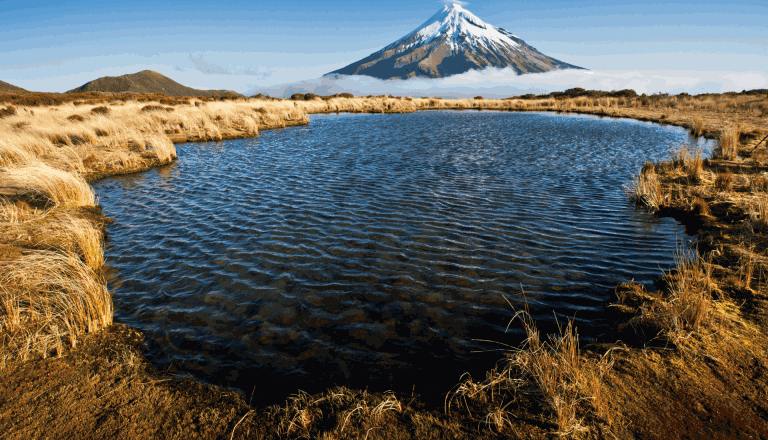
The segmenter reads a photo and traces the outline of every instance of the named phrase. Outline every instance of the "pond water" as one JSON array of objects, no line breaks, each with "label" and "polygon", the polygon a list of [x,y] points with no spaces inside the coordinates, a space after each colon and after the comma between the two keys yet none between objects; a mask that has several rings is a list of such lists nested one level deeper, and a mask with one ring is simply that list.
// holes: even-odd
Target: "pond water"
[{"label": "pond water", "polygon": [[94,185],[105,214],[116,219],[109,229],[107,260],[117,319],[147,333],[152,360],[162,366],[170,365],[211,383],[239,387],[261,404],[276,402],[299,389],[314,391],[336,384],[385,389],[448,391],[465,370],[480,378],[501,356],[497,350],[521,340],[518,323],[505,330],[512,313],[527,304],[543,330],[552,331],[555,319],[575,318],[581,337],[597,337],[606,329],[602,307],[609,289],[622,281],[650,282],[672,265],[674,250],[686,236],[675,220],[655,218],[630,204],[623,189],[646,160],[662,160],[689,137],[684,130],[645,123],[553,114],[482,112],[423,112],[400,115],[316,115],[309,126],[264,132],[257,138],[214,143],[177,145],[179,162],[150,172],[104,180]]}]

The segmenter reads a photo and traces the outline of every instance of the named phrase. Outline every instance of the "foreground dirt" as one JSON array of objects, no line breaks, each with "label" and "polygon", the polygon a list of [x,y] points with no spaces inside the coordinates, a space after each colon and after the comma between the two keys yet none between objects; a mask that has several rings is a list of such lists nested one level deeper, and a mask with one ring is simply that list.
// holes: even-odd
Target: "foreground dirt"
[{"label": "foreground dirt", "polygon": [[[65,357],[32,361],[12,366],[0,380],[0,430],[5,438],[127,438],[277,438],[315,435],[321,432],[333,434],[337,438],[472,438],[496,438],[491,432],[482,431],[458,417],[448,418],[440,411],[425,410],[417,396],[387,398],[383,395],[337,388],[320,395],[303,397],[282,407],[256,409],[249,406],[245,395],[237,391],[206,385],[190,379],[166,377],[153,369],[141,355],[142,334],[122,325],[114,325],[100,334],[91,336]],[[325,409],[311,402],[324,399]],[[266,386],[255,393],[270,392]]]}]

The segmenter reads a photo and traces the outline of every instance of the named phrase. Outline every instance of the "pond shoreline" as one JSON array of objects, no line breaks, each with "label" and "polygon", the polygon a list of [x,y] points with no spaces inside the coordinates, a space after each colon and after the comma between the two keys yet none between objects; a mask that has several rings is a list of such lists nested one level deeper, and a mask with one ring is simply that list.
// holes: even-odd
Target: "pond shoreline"
[{"label": "pond shoreline", "polygon": [[[48,427],[61,434],[68,432],[114,434],[116,430],[159,436],[195,432],[202,436],[252,436],[259,437],[315,435],[325,432],[352,437],[369,430],[373,437],[388,422],[395,431],[413,436],[494,437],[515,432],[535,439],[551,432],[568,432],[598,439],[604,436],[662,438],[670,431],[657,432],[659,422],[682,434],[717,435],[719,423],[733,423],[732,416],[750,420],[751,426],[732,427],[739,436],[761,431],[768,423],[758,411],[765,388],[765,340],[766,331],[765,280],[759,276],[765,250],[754,245],[761,242],[760,215],[749,216],[756,207],[736,197],[761,183],[752,184],[766,168],[759,160],[738,158],[749,150],[748,141],[758,139],[761,130],[752,118],[733,116],[742,125],[736,154],[702,163],[698,178],[690,179],[692,158],[654,167],[660,203],[648,206],[662,214],[671,214],[699,232],[699,255],[707,255],[710,267],[701,269],[715,287],[708,286],[710,309],[732,313],[705,315],[718,323],[737,318],[745,323],[737,332],[724,324],[718,327],[697,325],[686,330],[686,338],[676,340],[665,326],[665,317],[677,300],[667,292],[677,282],[673,275],[661,283],[659,292],[647,292],[631,284],[616,287],[613,307],[606,308],[616,319],[615,337],[625,342],[618,345],[611,340],[582,349],[578,359],[583,369],[559,373],[562,386],[581,389],[572,398],[573,414],[546,405],[547,397],[559,391],[540,384],[531,372],[509,370],[539,387],[539,391],[519,395],[499,376],[490,375],[491,382],[464,381],[458,386],[460,399],[447,399],[453,406],[447,415],[428,397],[368,393],[358,390],[338,389],[314,396],[298,395],[282,409],[250,407],[244,394],[181,379],[172,379],[155,371],[141,355],[141,335],[123,325],[112,325],[100,332],[83,332],[76,349],[58,349],[62,357],[22,361],[6,360],[0,406],[6,415],[0,425],[20,436]],[[709,114],[674,115],[668,108],[647,109],[615,106],[574,109],[561,102],[558,109],[510,108],[519,103],[485,100],[467,100],[481,109],[461,103],[462,108],[477,110],[548,111],[628,118],[681,126],[711,137],[727,132],[735,124]],[[740,240],[734,237],[734,227],[754,216],[758,232],[751,240],[749,283]],[[133,167],[82,173],[90,182],[112,175],[138,172],[171,162],[150,157]],[[252,137],[252,130],[230,133],[222,129],[207,135],[175,133],[170,139],[219,140],[229,136]],[[305,114],[339,111],[313,108],[308,104],[286,101],[300,111],[291,115],[296,126],[307,123]],[[405,100],[392,99],[384,103],[372,103],[367,112],[347,103],[352,112],[399,113],[409,109],[386,108]],[[42,412],[50,415],[25,431],[13,430],[14,420],[31,420],[28,414]],[[674,409],[677,420],[687,417],[699,423],[673,424],[652,407]],[[596,371],[597,381],[585,392],[574,374]],[[729,172],[749,181],[716,186],[714,181]],[[72,406],[87,423],[77,427],[63,419]],[[450,109],[451,104],[443,100],[425,100],[424,110]],[[723,389],[739,390],[741,403],[715,395]],[[726,335],[732,348],[727,350],[711,341],[711,334]],[[668,387],[690,387],[678,392],[690,397],[689,404],[678,402]],[[10,249],[0,256],[5,260],[24,252]],[[16,200],[34,209],[39,199]],[[198,408],[198,417],[184,415],[185,408]],[[102,228],[107,219],[91,217],[91,222]],[[280,128],[282,124],[260,124],[257,129]],[[741,308],[729,305],[732,297],[743,301]],[[42,400],[30,395],[40,387]],[[648,381],[654,375],[661,388]],[[477,431],[478,420],[488,427]],[[97,398],[101,410],[91,407]],[[747,384],[737,379],[751,376]],[[638,201],[647,205],[647,198],[638,197]],[[650,179],[645,171],[638,179]],[[634,427],[625,423],[635,419]],[[593,404],[579,404],[586,399]]]}]

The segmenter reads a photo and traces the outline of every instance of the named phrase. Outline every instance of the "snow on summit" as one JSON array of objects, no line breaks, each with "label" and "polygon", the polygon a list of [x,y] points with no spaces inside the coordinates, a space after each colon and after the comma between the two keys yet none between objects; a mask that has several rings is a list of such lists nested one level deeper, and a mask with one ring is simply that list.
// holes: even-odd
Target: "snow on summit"
[{"label": "snow on summit", "polygon": [[571,68],[582,69],[542,54],[519,38],[505,30],[486,23],[457,3],[445,6],[414,31],[377,52],[330,74],[367,75],[382,79],[421,77],[443,77],[489,67],[511,67],[519,74]]},{"label": "snow on summit", "polygon": [[413,32],[387,47],[393,48],[404,42],[409,42],[407,47],[417,44],[421,45],[428,44],[439,37],[446,36],[453,49],[457,49],[463,44],[475,45],[480,44],[489,47],[493,45],[505,45],[518,46],[517,42],[512,39],[513,35],[502,29],[487,24],[470,12],[466,10],[459,5],[454,3],[446,6]]}]

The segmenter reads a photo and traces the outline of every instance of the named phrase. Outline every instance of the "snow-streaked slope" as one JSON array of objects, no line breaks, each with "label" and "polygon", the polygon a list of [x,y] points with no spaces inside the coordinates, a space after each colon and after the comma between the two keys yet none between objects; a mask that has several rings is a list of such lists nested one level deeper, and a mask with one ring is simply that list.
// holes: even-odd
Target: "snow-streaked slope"
[{"label": "snow-streaked slope", "polygon": [[463,45],[475,46],[482,45],[488,48],[501,45],[518,46],[517,42],[511,38],[518,38],[502,29],[485,23],[473,14],[457,4],[452,4],[444,7],[413,32],[384,49],[394,49],[398,47],[408,48],[414,45],[427,45],[442,36],[447,36],[448,42],[454,50],[460,49]]},{"label": "snow-streaked slope", "polygon": [[332,74],[354,74],[367,75],[383,79],[420,77],[444,77],[487,67],[511,67],[519,73],[542,72],[552,70],[577,67],[546,56],[542,54],[519,38],[505,30],[488,24],[457,4],[451,4],[444,7],[418,28],[406,36],[364,59],[331,73]]}]

